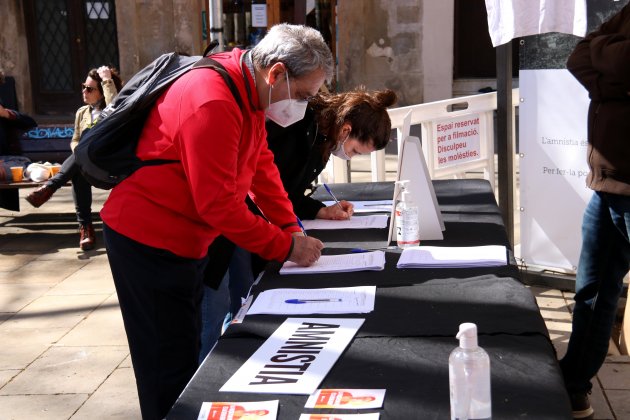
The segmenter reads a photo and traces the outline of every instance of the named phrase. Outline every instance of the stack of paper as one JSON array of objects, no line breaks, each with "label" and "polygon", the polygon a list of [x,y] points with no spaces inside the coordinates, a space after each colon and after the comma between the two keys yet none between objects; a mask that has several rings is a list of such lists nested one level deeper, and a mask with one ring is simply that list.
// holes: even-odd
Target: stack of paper
[{"label": "stack of paper", "polygon": [[374,251],[370,252],[321,256],[317,262],[308,267],[304,267],[292,262],[285,262],[279,273],[282,274],[303,274],[326,273],[342,272],[363,271],[379,271],[384,269],[385,261],[385,253],[382,251]]},{"label": "stack of paper", "polygon": [[422,246],[412,247],[404,249],[397,264],[397,268],[456,268],[477,267],[500,266],[507,265],[507,252],[505,246],[490,245],[492,246],[462,247],[440,247]]},{"label": "stack of paper", "polygon": [[303,220],[302,222],[304,227],[307,231],[312,229],[319,230],[357,229],[371,229],[378,228],[382,229],[386,228],[389,216],[382,214],[357,216],[344,220],[331,220],[325,219]]},{"label": "stack of paper", "polygon": [[376,286],[360,286],[356,287],[314,289],[274,289],[261,292],[248,311],[246,315],[263,314],[287,314],[291,315],[312,314],[368,313],[374,310]]}]

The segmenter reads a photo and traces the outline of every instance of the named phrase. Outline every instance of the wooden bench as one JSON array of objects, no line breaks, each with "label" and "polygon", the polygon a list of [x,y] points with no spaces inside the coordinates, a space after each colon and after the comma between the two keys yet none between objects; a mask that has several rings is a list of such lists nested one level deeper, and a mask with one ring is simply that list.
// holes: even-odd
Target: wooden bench
[{"label": "wooden bench", "polygon": [[[74,126],[66,124],[58,124],[54,125],[41,125],[26,132],[21,136],[19,140],[21,155],[27,157],[33,162],[39,162],[62,163],[72,152],[70,147],[70,143],[74,132]],[[19,189],[26,188],[32,188],[40,186],[42,183],[30,181],[23,181],[19,182],[0,182],[0,208],[16,211],[20,211],[19,193]]]}]

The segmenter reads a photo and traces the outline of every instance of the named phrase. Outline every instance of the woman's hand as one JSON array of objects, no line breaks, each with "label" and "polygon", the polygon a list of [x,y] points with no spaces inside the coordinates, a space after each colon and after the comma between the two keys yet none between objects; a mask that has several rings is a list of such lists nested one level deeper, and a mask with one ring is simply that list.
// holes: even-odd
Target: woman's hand
[{"label": "woman's hand", "polygon": [[339,201],[340,206],[334,204],[330,206],[321,208],[318,212],[316,216],[317,219],[340,220],[347,220],[352,216],[354,212],[354,208],[353,204],[344,200]]},{"label": "woman's hand", "polygon": [[111,71],[109,67],[105,66],[102,66],[97,69],[97,72],[103,81],[111,79]]}]

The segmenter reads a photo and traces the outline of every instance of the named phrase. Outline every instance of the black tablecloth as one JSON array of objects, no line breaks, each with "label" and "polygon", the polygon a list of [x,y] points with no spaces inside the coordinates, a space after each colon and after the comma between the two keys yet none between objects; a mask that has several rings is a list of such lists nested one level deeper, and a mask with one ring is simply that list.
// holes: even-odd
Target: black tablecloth
[{"label": "black tablecloth", "polygon": [[[477,323],[479,334],[538,334],[546,337],[547,330],[531,292],[515,279],[509,278],[500,278],[489,275],[464,279],[439,279],[427,281],[420,285],[377,288],[374,312],[366,314],[335,315],[334,317],[359,317],[367,319],[356,336],[362,337],[423,336],[447,336],[452,337],[457,333],[459,325],[464,322],[472,322]],[[251,337],[268,338],[286,318],[273,315],[248,315],[242,324],[233,325],[225,332],[224,337]],[[346,278],[341,283],[337,277],[337,287],[347,286]],[[316,282],[309,281],[305,288],[316,288]],[[358,276],[362,273],[345,273],[344,277],[350,274]],[[331,315],[320,315],[325,318]]]},{"label": "black tablecloth", "polygon": [[[384,407],[377,410],[328,410],[303,408],[308,396],[219,392],[217,391],[265,340],[252,338],[222,339],[190,383],[169,414],[168,419],[196,419],[203,401],[245,401],[280,400],[278,419],[297,419],[300,413],[342,413],[381,412],[380,419],[449,419],[448,356],[458,342],[452,337],[383,337],[379,338],[355,338],[321,384],[320,388],[386,389]],[[548,340],[542,336],[519,336],[498,334],[493,336],[481,336],[478,343],[489,352],[491,360],[491,383],[493,419],[509,419],[526,418],[539,420],[572,418],[557,364],[551,355],[553,351]]]},{"label": "black tablecloth", "polygon": [[[571,409],[557,364],[555,353],[534,297],[518,279],[519,275],[512,252],[508,252],[509,265],[502,267],[435,269],[397,269],[396,264],[401,252],[386,242],[388,229],[309,231],[309,235],[319,238],[326,244],[325,254],[346,253],[348,248],[380,247],[386,251],[386,265],[384,271],[309,275],[279,275],[277,266],[270,266],[252,293],[277,288],[314,288],[377,285],[375,311],[368,314],[352,314],[333,316],[366,319],[355,338],[323,381],[320,388],[383,388],[387,390],[383,409],[377,410],[383,419],[450,419],[448,379],[448,356],[458,343],[454,337],[461,322],[475,322],[478,327],[480,344],[491,357],[492,405],[494,419],[530,418],[535,419],[556,419],[571,418]],[[219,389],[288,316],[255,315],[245,317],[244,323],[230,326],[200,368],[169,414],[168,419],[196,419],[203,401],[243,401],[280,400],[279,419],[297,419],[300,413],[317,412],[357,413],[367,411],[351,410],[320,410],[304,409],[307,396],[239,393],[219,393]],[[433,181],[446,229],[443,241],[422,241],[422,245],[449,246],[508,245],[507,235],[489,183],[483,180]],[[392,198],[393,183],[356,183],[331,186],[337,198],[349,200],[379,200]],[[330,199],[323,190],[314,196],[322,201]]]}]

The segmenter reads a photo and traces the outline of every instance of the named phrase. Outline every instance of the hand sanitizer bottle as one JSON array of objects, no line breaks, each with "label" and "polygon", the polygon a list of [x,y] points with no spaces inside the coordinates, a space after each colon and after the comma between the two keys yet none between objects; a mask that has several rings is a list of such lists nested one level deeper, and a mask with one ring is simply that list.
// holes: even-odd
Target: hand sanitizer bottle
[{"label": "hand sanitizer bottle", "polygon": [[395,213],[396,235],[397,243],[398,247],[403,249],[414,246],[418,246],[420,243],[419,229],[418,208],[412,201],[410,193],[407,189],[408,180],[396,181],[401,189],[401,198],[396,206]]},{"label": "hand sanitizer bottle", "polygon": [[459,331],[456,337],[460,341],[460,345],[451,352],[449,360],[450,407],[452,420],[491,419],[490,361],[488,355],[477,343],[477,326],[472,323],[462,323],[459,327]]}]

